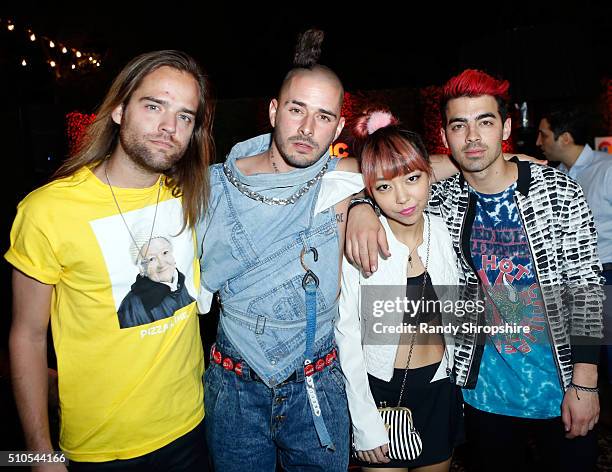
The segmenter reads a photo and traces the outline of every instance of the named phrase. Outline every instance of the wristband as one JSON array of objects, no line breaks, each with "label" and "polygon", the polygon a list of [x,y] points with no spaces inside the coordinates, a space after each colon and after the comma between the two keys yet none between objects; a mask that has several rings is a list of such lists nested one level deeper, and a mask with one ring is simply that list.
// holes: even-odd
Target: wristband
[{"label": "wristband", "polygon": [[357,205],[362,204],[366,204],[370,205],[377,215],[379,214],[379,211],[377,207],[371,198],[367,197],[355,197],[350,200],[350,201],[347,212],[348,210],[349,212],[351,208]]}]

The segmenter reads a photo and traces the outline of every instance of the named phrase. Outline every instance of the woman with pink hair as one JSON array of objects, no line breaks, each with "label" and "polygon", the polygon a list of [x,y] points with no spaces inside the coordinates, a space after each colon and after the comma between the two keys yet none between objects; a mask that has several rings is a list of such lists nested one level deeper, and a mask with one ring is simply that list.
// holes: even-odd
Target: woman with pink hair
[{"label": "woman with pink hair", "polygon": [[[371,109],[363,112],[352,128],[361,152],[361,168],[367,193],[375,202],[380,211],[380,220],[386,232],[391,256],[380,260],[378,270],[368,279],[345,259],[340,302],[340,317],[336,325],[336,336],[342,369],[346,377],[346,388],[353,429],[353,448],[358,462],[366,471],[387,468],[433,472],[449,470],[453,449],[463,436],[462,402],[461,391],[449,379],[454,355],[442,332],[444,314],[440,310],[442,300],[448,297],[458,282],[456,258],[446,226],[440,218],[427,214],[426,209],[433,175],[426,149],[416,133],[401,128],[397,119],[384,109]],[[411,417],[413,429],[389,424],[398,410],[400,406],[400,423]],[[390,442],[390,435],[403,437]]]}]

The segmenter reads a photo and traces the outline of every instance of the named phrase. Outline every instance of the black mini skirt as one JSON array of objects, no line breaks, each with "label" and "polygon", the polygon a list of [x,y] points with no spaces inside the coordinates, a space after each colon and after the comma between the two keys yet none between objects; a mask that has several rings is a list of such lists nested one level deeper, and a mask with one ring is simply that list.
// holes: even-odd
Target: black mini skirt
[{"label": "black mini skirt", "polygon": [[[455,447],[465,441],[465,437],[463,421],[463,401],[461,389],[455,385],[447,378],[430,383],[440,364],[436,363],[431,365],[408,370],[404,392],[401,405],[411,409],[415,428],[419,432],[423,446],[422,453],[415,460],[409,461],[392,460],[386,464],[363,462],[353,458],[352,463],[365,467],[377,467],[381,468],[404,467],[412,468],[434,464],[445,461],[451,457]],[[374,399],[378,407],[386,406],[391,407],[397,406],[405,369],[394,369],[394,373],[392,378],[388,383],[368,374],[369,384]]]}]

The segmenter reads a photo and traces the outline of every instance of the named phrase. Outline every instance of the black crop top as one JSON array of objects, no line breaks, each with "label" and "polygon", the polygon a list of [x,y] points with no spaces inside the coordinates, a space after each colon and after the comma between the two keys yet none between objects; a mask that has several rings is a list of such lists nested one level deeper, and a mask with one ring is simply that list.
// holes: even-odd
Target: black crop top
[{"label": "black crop top", "polygon": [[[407,277],[406,296],[407,300],[420,300],[422,292],[424,302],[431,301],[439,301],[431,282],[431,278],[428,276],[423,290],[423,278],[425,275],[425,271],[421,274],[413,277]],[[421,309],[420,314],[418,318],[418,322],[422,323],[429,322],[439,319],[440,313],[436,304],[431,303],[426,305],[426,310]],[[417,316],[410,316],[405,312],[404,321],[411,324],[416,324],[417,322]]]}]

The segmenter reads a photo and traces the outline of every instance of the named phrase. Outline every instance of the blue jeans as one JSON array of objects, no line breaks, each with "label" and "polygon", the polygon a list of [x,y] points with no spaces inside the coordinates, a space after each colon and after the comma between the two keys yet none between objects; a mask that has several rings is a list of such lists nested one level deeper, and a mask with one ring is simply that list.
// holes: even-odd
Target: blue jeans
[{"label": "blue jeans", "polygon": [[[206,435],[214,469],[218,471],[274,472],[278,461],[285,471],[296,471],[347,472],[349,456],[349,415],[343,377],[338,363],[335,359],[330,366],[313,375],[317,394],[326,426],[335,446],[334,452],[321,447],[314,425],[303,379],[303,370],[299,369],[295,380],[282,383],[273,388],[267,387],[262,381],[255,380],[246,364],[241,377],[213,362],[205,373],[205,387]],[[217,346],[224,354],[239,359],[234,350],[227,346]]]}]

